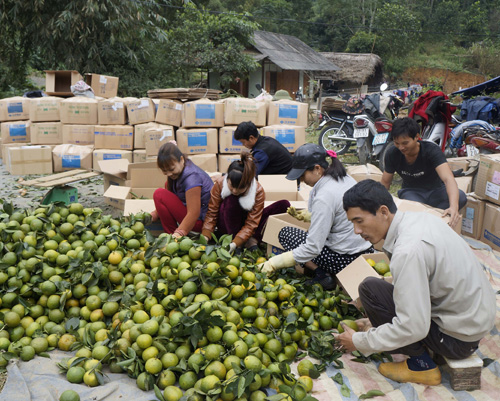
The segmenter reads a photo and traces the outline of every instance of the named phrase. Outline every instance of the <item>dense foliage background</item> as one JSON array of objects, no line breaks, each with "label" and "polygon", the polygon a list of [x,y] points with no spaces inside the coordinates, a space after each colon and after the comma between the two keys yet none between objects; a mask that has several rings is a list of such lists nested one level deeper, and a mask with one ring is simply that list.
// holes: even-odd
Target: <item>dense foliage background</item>
[{"label": "dense foliage background", "polygon": [[387,75],[395,82],[406,68],[419,66],[445,68],[454,71],[470,71],[490,77],[500,75],[500,64],[497,56],[500,52],[500,0],[225,0],[8,0],[0,0],[0,95],[13,94],[30,87],[29,74],[46,69],[75,69],[82,73],[96,72],[120,77],[120,93],[128,95],[143,95],[150,88],[193,85],[202,78],[200,71],[215,70],[220,72],[226,85],[236,76],[243,77],[255,67],[255,62],[241,51],[250,43],[252,32],[257,29],[295,35],[318,51],[375,53],[382,57]]}]

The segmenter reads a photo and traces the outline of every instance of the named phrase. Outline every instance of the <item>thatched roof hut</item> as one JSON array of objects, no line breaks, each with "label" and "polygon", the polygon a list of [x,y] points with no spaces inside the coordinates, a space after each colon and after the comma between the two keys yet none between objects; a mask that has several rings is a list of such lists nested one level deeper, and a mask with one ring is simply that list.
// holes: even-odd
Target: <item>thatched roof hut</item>
[{"label": "thatched roof hut", "polygon": [[339,67],[341,71],[335,71],[331,73],[334,80],[339,87],[346,88],[359,87],[360,85],[377,86],[383,82],[383,63],[381,58],[375,54],[359,53],[348,53],[326,52],[322,52],[321,55]]}]

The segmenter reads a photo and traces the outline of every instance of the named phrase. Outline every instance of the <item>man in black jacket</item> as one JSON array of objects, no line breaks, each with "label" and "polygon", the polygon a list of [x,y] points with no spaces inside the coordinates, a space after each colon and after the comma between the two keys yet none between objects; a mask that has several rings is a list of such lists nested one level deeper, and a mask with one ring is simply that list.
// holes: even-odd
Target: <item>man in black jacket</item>
[{"label": "man in black jacket", "polygon": [[292,166],[292,156],[286,148],[274,138],[260,135],[256,127],[253,122],[248,121],[240,123],[234,133],[234,138],[242,143],[246,148],[251,149],[251,152],[257,164],[257,175],[283,174],[287,174],[290,170]]}]

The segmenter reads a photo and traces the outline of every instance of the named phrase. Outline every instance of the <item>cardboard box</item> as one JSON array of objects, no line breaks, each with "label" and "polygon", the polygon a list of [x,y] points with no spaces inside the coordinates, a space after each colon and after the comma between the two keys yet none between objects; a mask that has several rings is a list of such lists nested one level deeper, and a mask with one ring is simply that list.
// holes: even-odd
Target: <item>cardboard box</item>
[{"label": "cardboard box", "polygon": [[103,160],[107,160],[126,159],[131,163],[133,162],[133,156],[132,151],[128,150],[124,150],[102,149],[96,149],[93,153],[93,165],[94,170],[101,171],[99,167],[99,161]]},{"label": "cardboard box", "polygon": [[182,103],[173,100],[165,99],[161,99],[159,102],[155,119],[156,122],[159,123],[180,127],[182,123],[182,111],[183,107]]},{"label": "cardboard box", "polygon": [[461,234],[467,236],[471,237],[475,239],[480,239],[481,235],[481,231],[483,224],[485,209],[485,202],[473,196],[467,196],[467,203],[463,211],[462,210],[463,214],[461,230]]},{"label": "cardboard box", "polygon": [[381,181],[383,172],[377,167],[371,164],[367,164],[365,165],[355,165],[346,167],[347,174],[351,176],[354,180],[358,182],[362,180],[368,179],[372,179],[379,182]]},{"label": "cardboard box", "polygon": [[145,135],[145,141],[146,157],[157,157],[160,147],[164,144],[176,139],[175,138],[174,133],[174,128],[171,126],[165,126],[169,128],[150,128],[146,130]]},{"label": "cardboard box", "polygon": [[132,150],[134,141],[133,134],[133,127],[129,125],[96,125],[94,131],[94,144],[96,149],[113,149]]},{"label": "cardboard box", "polygon": [[81,169],[92,170],[92,155],[93,149],[89,146],[83,146],[68,144],[64,144],[62,145],[58,145],[53,149],[52,154],[53,157],[54,173],[76,169]]},{"label": "cardboard box", "polygon": [[155,106],[152,100],[148,98],[142,98],[137,100],[129,102],[127,105],[127,110],[129,121],[129,123],[133,125],[155,121]]},{"label": "cardboard box", "polygon": [[1,123],[0,127],[1,131],[2,144],[15,143],[28,143],[30,140],[30,121],[17,121],[13,122],[7,122]]},{"label": "cardboard box", "polygon": [[500,207],[496,205],[488,203],[485,203],[485,208],[483,224],[481,231],[481,236],[480,240],[485,243],[491,246],[495,250],[500,252]]},{"label": "cardboard box", "polygon": [[18,96],[19,97],[4,98],[6,99],[0,99],[0,121],[12,121],[25,120],[29,119],[30,99]]},{"label": "cardboard box", "polygon": [[14,146],[9,148],[8,146],[6,154],[7,156],[5,162],[7,171],[14,175],[39,174],[51,174],[53,170],[52,165],[52,155],[50,146]]},{"label": "cardboard box", "polygon": [[285,227],[294,227],[306,231],[308,231],[310,224],[302,221],[298,220],[287,213],[283,213],[269,216],[268,220],[264,229],[262,241],[266,243],[279,249],[282,249],[280,242],[279,244],[278,236],[281,229]]},{"label": "cardboard box", "polygon": [[99,125],[123,125],[127,123],[126,102],[121,98],[115,97],[110,99],[104,100],[99,102],[97,106],[98,110],[98,121]]},{"label": "cardboard box", "polygon": [[305,126],[278,125],[274,125],[272,126],[267,126],[263,128],[263,135],[272,137],[282,144],[285,148],[291,152],[295,152],[301,145],[305,144]]},{"label": "cardboard box", "polygon": [[241,158],[240,154],[219,154],[218,157],[218,171],[222,173],[226,173],[229,166],[233,161],[237,161],[242,159]]},{"label": "cardboard box", "polygon": [[462,190],[465,194],[472,192],[472,188],[473,176],[466,176],[462,177],[455,177],[459,190]]},{"label": "cardboard box", "polygon": [[498,205],[500,205],[500,154],[495,154],[487,155],[481,154],[477,180],[475,186],[474,191],[478,196]]},{"label": "cardboard box", "polygon": [[60,104],[63,99],[61,98],[50,96],[46,96],[48,97],[34,98],[31,99],[29,105],[29,119],[33,122],[41,122],[60,121]]},{"label": "cardboard box", "polygon": [[235,126],[228,126],[220,128],[219,133],[219,153],[231,153],[233,154],[240,153],[245,150],[250,151],[242,145],[242,143],[234,138],[234,132],[237,127]]},{"label": "cardboard box", "polygon": [[134,149],[145,149],[146,145],[146,130],[153,128],[160,129],[169,129],[172,127],[164,124],[160,124],[153,122],[148,123],[140,124],[134,126]]},{"label": "cardboard box", "polygon": [[285,199],[291,201],[304,200],[302,199],[298,199],[297,181],[291,181],[286,179],[286,175],[260,175],[258,179],[264,190],[266,195],[266,201],[275,201]]},{"label": "cardboard box", "polygon": [[184,128],[207,127],[211,127],[215,128],[224,126],[224,103],[220,102],[216,102],[206,99],[200,99],[198,100],[184,103],[182,114],[182,125]]},{"label": "cardboard box", "polygon": [[190,154],[217,153],[218,147],[218,129],[210,128],[186,129],[182,128],[177,130],[176,137],[177,145],[182,152],[186,154]]},{"label": "cardboard box", "polygon": [[145,149],[137,149],[133,151],[133,163],[140,163],[148,161],[147,158]]},{"label": "cardboard box", "polygon": [[95,125],[74,125],[62,124],[62,144],[89,145],[94,145],[94,136]]},{"label": "cardboard box", "polygon": [[62,124],[59,122],[44,122],[40,123],[32,123],[30,128],[31,138],[31,144],[38,144],[47,145],[51,144],[55,145],[62,144]]},{"label": "cardboard box", "polygon": [[267,108],[266,103],[246,98],[225,98],[224,124],[229,125],[237,125],[242,122],[249,121],[253,122],[258,127],[262,127],[266,125],[266,120]]},{"label": "cardboard box", "polygon": [[5,164],[7,159],[7,149],[10,147],[18,147],[22,145],[18,143],[9,143],[7,144],[2,144],[1,147],[1,153],[0,157],[2,158],[3,162],[3,164]]},{"label": "cardboard box", "polygon": [[339,285],[343,287],[346,293],[350,296],[352,300],[356,300],[359,298],[358,287],[365,278],[370,277],[374,277],[382,279],[380,275],[368,264],[367,259],[372,259],[377,263],[383,261],[390,265],[390,260],[384,252],[378,252],[380,253],[365,254],[361,255],[339,272],[336,274],[336,278],[339,283]]},{"label": "cardboard box", "polygon": [[470,163],[470,158],[466,157],[456,157],[454,158],[448,158],[447,161],[449,165],[451,170],[453,171],[457,170],[462,169],[464,172],[468,170]]},{"label": "cardboard box", "polygon": [[268,112],[268,118],[267,125],[290,125],[308,127],[308,104],[284,99],[281,100],[270,102]]},{"label": "cardboard box", "polygon": [[95,95],[106,98],[112,98],[117,96],[119,78],[115,77],[97,74],[92,73],[88,73],[85,77],[85,81],[88,85],[92,87]]},{"label": "cardboard box", "polygon": [[[132,196],[145,197],[152,197],[152,195],[157,188],[163,188],[165,185],[166,178],[156,164],[156,162],[136,163],[131,164],[125,159],[117,160],[105,160],[98,162],[100,168],[104,175],[104,191],[107,204],[123,210],[127,203],[126,199],[131,199]],[[126,189],[117,189],[111,187],[122,187]]]},{"label": "cardboard box", "polygon": [[192,162],[203,170],[207,172],[216,172],[217,170],[217,155],[215,154],[201,154],[199,155],[193,155],[189,156],[189,158]]},{"label": "cardboard box", "polygon": [[93,125],[97,124],[98,119],[97,107],[98,101],[95,99],[89,98],[82,96],[75,97],[63,100],[60,104],[60,118],[62,123],[67,124],[74,124]]},{"label": "cardboard box", "polygon": [[75,70],[59,71],[49,70],[45,71],[46,75],[45,82],[45,91],[48,95],[59,96],[73,96],[73,93],[71,91],[71,86],[75,85],[78,81],[82,80],[82,76]]}]

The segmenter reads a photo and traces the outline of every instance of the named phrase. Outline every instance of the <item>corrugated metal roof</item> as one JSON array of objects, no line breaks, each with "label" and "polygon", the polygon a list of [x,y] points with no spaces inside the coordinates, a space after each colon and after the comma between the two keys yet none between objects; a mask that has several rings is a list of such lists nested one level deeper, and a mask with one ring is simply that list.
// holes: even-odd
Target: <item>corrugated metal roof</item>
[{"label": "corrugated metal roof", "polygon": [[254,44],[255,48],[274,63],[284,70],[324,71],[337,71],[341,69],[311,48],[299,39],[293,36],[263,31],[256,31],[254,34]]}]

